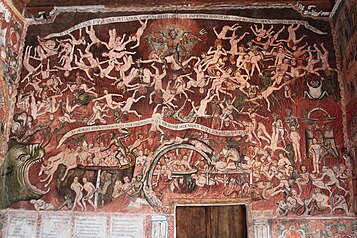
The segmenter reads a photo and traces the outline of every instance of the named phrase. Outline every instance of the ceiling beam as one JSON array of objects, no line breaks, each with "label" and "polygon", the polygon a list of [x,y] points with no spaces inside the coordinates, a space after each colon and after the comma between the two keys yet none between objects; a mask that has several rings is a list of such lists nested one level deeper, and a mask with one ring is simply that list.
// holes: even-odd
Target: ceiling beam
[{"label": "ceiling beam", "polygon": [[321,11],[330,12],[335,4],[335,0],[302,0],[298,1],[294,0],[212,0],[208,2],[205,0],[173,0],[169,1],[157,0],[121,0],[120,2],[104,0],[50,0],[52,1],[44,0],[13,0],[14,6],[18,8],[19,12],[23,12],[24,17],[38,17],[38,12],[46,11],[47,12],[51,11],[55,6],[60,7],[83,6],[90,6],[101,5],[109,8],[128,7],[133,8],[138,7],[143,8],[160,7],[200,6],[229,5],[245,5],[249,6],[252,5],[286,4],[290,4],[292,5],[300,3],[306,7],[310,5],[315,5],[316,7],[315,11]]}]

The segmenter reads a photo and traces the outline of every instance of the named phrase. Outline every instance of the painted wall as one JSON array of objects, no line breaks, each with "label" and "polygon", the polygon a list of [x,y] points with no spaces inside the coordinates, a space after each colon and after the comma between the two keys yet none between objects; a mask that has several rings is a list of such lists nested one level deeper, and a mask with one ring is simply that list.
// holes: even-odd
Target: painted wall
[{"label": "painted wall", "polygon": [[[342,1],[333,19],[334,28],[336,32],[336,41],[340,46],[337,51],[337,55],[340,62],[341,76],[344,82],[346,113],[346,127],[347,125],[346,136],[348,139],[346,155],[350,156],[353,167],[352,172],[353,180],[353,187],[357,186],[357,142],[357,112],[356,95],[357,81],[356,77],[357,67],[356,61],[357,61],[356,49],[357,41],[357,13],[351,9],[355,9],[357,4],[353,1]],[[357,195],[355,190],[353,207],[354,211],[357,211]]]},{"label": "painted wall", "polygon": [[[174,204],[247,204],[250,237],[330,237],[334,235],[356,235],[352,206],[352,157],[344,156],[351,137],[344,136],[349,118],[343,109],[347,107],[345,91],[339,88],[344,82],[338,67],[329,19],[313,19],[305,17],[292,8],[278,9],[258,9],[188,11],[180,13],[146,12],[131,14],[116,12],[59,12],[51,22],[29,25],[25,40],[22,65],[9,141],[9,148],[2,171],[1,207],[10,209],[3,211],[4,236],[15,237],[19,233],[28,233],[35,237],[46,232],[59,235],[58,231],[52,229],[56,221],[65,224],[62,230],[75,237],[97,231],[99,237],[113,236],[119,231],[140,236],[170,237],[174,235]],[[18,225],[25,219],[29,225],[28,229]],[[121,231],[132,224],[139,228]],[[97,227],[96,231],[88,230],[88,226]],[[122,214],[118,219],[114,212]]]},{"label": "painted wall", "polygon": [[11,105],[11,99],[16,92],[15,80],[18,76],[20,45],[20,38],[21,40],[24,24],[24,20],[13,11],[10,5],[8,5],[6,1],[0,1],[0,17],[1,21],[0,32],[0,64],[1,62],[0,73],[0,165],[3,161],[3,159],[7,150],[7,143],[9,135],[9,129]]}]

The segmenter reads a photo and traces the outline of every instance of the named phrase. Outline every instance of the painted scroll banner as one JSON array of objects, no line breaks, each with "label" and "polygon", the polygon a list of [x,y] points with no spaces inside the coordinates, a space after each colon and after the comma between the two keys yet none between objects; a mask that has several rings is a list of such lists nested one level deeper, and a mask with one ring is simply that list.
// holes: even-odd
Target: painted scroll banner
[{"label": "painted scroll banner", "polygon": [[37,225],[37,213],[31,212],[9,212],[8,214],[7,235],[6,237],[17,238],[35,238],[37,233],[36,229]]},{"label": "painted scroll banner", "polygon": [[69,216],[60,215],[56,215],[50,214],[52,215],[42,215],[41,229],[40,232],[40,238],[53,238],[70,237],[71,235],[71,217]]},{"label": "painted scroll banner", "polygon": [[202,19],[215,20],[236,21],[256,23],[267,24],[295,24],[302,25],[306,28],[316,33],[321,35],[325,35],[326,33],[310,25],[309,22],[300,20],[276,19],[261,19],[230,15],[208,14],[173,14],[169,13],[169,14],[146,15],[128,16],[113,17],[93,19],[83,22],[72,27],[62,32],[49,34],[44,38],[47,39],[65,36],[76,30],[89,26],[98,25],[109,24],[113,23],[126,22],[149,19],[168,19],[172,18],[187,19]]},{"label": "painted scroll banner", "polygon": [[107,218],[106,216],[77,216],[79,217],[75,217],[74,233],[74,237],[77,238],[89,238],[87,237],[96,238],[106,238]]},{"label": "painted scroll banner", "polygon": [[118,217],[114,216],[110,218],[112,219],[111,220],[110,237],[113,238],[117,237],[124,238],[143,238],[145,237],[144,232],[144,218],[142,217]]},{"label": "painted scroll banner", "polygon": [[72,136],[83,133],[87,133],[91,132],[127,128],[132,128],[151,124],[155,124],[174,131],[180,131],[189,129],[193,129],[197,130],[216,136],[232,137],[237,136],[241,136],[245,135],[245,130],[229,130],[223,131],[210,128],[200,124],[192,123],[173,124],[159,119],[150,118],[134,122],[124,123],[111,124],[107,125],[101,125],[81,127],[70,131],[65,134],[61,139],[57,147],[58,148],[69,138]]}]

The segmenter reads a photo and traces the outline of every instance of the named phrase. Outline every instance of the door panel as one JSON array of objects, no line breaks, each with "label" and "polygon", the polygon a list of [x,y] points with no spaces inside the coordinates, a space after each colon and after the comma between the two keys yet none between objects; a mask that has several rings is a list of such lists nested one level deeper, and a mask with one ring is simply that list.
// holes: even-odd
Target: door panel
[{"label": "door panel", "polygon": [[203,207],[193,206],[188,207],[176,207],[176,237],[179,238],[207,238],[206,224],[207,222],[206,218],[208,217],[206,214],[206,209]]},{"label": "door panel", "polygon": [[201,237],[206,238],[247,238],[246,209],[244,205],[237,205],[233,206],[176,206],[176,238],[199,238]]},{"label": "door panel", "polygon": [[244,206],[214,206],[208,207],[210,210],[211,222],[210,233],[212,238],[215,237],[238,238],[242,238],[247,237],[246,226],[246,215]]}]

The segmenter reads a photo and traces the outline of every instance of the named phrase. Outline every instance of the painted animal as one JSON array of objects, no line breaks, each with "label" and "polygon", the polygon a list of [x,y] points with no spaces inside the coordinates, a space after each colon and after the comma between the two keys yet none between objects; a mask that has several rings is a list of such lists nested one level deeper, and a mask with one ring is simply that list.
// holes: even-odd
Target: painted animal
[{"label": "painted animal", "polygon": [[37,144],[30,145],[18,144],[9,149],[6,155],[3,163],[0,167],[0,209],[6,208],[18,201],[25,200],[38,199],[42,197],[46,192],[42,191],[31,184],[28,177],[30,168],[33,164],[40,161],[44,158],[45,154],[45,150]]}]

